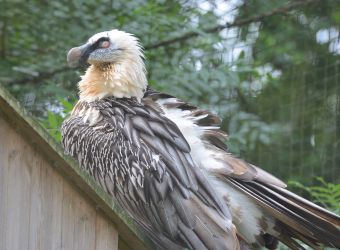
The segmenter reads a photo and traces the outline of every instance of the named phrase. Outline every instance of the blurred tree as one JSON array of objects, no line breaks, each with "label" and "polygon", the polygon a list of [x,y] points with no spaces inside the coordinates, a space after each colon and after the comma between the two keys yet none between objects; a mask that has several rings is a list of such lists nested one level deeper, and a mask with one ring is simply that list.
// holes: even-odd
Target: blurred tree
[{"label": "blurred tree", "polygon": [[96,32],[116,28],[135,34],[145,47],[150,84],[156,89],[170,93],[220,114],[223,119],[223,128],[230,133],[229,147],[231,151],[285,179],[289,177],[307,183],[312,175],[322,175],[327,180],[340,181],[339,136],[340,132],[339,61],[340,48],[339,41],[340,3],[332,0],[270,1],[257,0],[243,1],[201,0],[197,1],[143,0],[133,1],[111,0],[85,1],[81,0],[65,1],[34,0],[30,1],[2,1],[0,16],[0,83],[5,85],[49,129],[57,140],[60,136],[57,131],[61,121],[76,98],[76,84],[83,71],[69,70],[65,64],[66,53],[71,47],[79,45]]},{"label": "blurred tree", "polygon": [[[301,180],[311,180],[314,175],[322,175],[336,182],[340,182],[340,139],[339,135],[340,129],[340,92],[339,83],[340,77],[338,73],[340,69],[339,58],[340,50],[339,35],[340,13],[340,1],[324,1],[305,6],[302,10],[285,15],[275,15],[262,20],[258,27],[258,35],[250,48],[254,67],[264,70],[265,74],[269,74],[269,78],[261,81],[261,87],[256,98],[244,97],[252,108],[252,112],[260,116],[261,121],[270,124],[280,123],[279,130],[276,130],[275,135],[269,144],[257,144],[255,150],[246,152],[246,155],[256,163],[271,166],[271,171],[277,173],[285,178],[289,177]],[[246,16],[263,8],[267,9],[268,5],[264,6],[260,1],[249,1],[240,8],[239,16]],[[259,81],[250,74],[246,74],[246,78],[250,86]],[[248,35],[251,27],[241,27],[241,33]],[[278,5],[282,5],[282,1],[271,1],[271,9]]]}]

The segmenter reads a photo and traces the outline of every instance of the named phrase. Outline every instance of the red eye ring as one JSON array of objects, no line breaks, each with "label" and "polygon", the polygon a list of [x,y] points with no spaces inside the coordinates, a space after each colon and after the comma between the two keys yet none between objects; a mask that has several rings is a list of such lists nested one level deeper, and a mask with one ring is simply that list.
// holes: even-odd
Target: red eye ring
[{"label": "red eye ring", "polygon": [[108,41],[104,41],[101,43],[101,47],[104,48],[108,48],[110,46],[110,42]]}]

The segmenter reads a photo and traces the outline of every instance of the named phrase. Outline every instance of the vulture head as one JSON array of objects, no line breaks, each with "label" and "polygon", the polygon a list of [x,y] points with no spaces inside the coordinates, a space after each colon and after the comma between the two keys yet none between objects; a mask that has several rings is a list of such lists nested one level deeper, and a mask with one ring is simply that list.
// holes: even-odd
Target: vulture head
[{"label": "vulture head", "polygon": [[143,52],[139,44],[138,39],[131,34],[117,30],[112,30],[98,33],[89,38],[85,44],[71,49],[67,55],[67,61],[70,67],[75,67],[86,64],[90,65],[82,79],[79,83],[80,99],[87,101],[91,101],[103,98],[109,96],[113,96],[119,98],[127,98],[136,97],[139,101],[142,97],[147,86],[146,74]]}]

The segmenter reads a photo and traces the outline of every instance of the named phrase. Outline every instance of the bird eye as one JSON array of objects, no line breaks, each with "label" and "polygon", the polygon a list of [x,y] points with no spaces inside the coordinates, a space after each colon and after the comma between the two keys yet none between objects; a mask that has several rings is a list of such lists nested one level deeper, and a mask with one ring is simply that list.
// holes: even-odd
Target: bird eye
[{"label": "bird eye", "polygon": [[108,41],[102,41],[100,45],[101,48],[108,48],[110,46],[110,42]]}]

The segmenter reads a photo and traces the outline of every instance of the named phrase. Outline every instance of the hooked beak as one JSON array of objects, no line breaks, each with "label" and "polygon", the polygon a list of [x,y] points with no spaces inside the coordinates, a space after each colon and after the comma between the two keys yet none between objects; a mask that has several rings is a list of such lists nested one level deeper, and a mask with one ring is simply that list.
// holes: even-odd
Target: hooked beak
[{"label": "hooked beak", "polygon": [[84,44],[84,45],[77,47],[72,48],[68,53],[67,56],[67,61],[69,66],[73,68],[78,67],[84,64],[86,64],[89,56],[92,51],[91,45],[89,44]]}]

